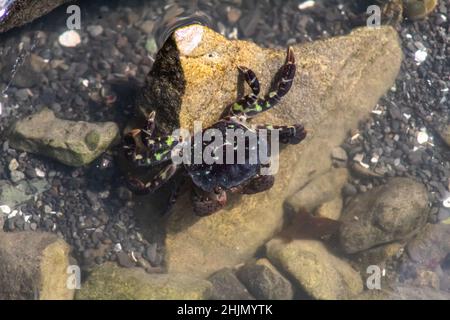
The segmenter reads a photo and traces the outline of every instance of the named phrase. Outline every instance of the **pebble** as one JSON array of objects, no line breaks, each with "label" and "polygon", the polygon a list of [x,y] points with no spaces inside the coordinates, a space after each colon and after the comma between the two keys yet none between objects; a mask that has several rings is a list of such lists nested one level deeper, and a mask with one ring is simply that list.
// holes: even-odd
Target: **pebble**
[{"label": "pebble", "polygon": [[232,7],[228,7],[227,14],[227,18],[229,23],[231,24],[235,24],[240,18],[242,13],[240,9],[238,8]]},{"label": "pebble", "polygon": [[45,172],[42,170],[38,168],[35,168],[35,172],[36,176],[40,178],[44,178],[45,176]]},{"label": "pebble", "polygon": [[4,214],[10,214],[11,212],[11,208],[9,206],[5,205],[1,205],[0,207],[0,211]]},{"label": "pebble", "polygon": [[336,147],[332,149],[331,157],[336,160],[345,161],[347,161],[348,157],[346,152],[343,148],[339,147]]},{"label": "pebble", "polygon": [[414,58],[418,65],[419,65],[425,61],[428,55],[426,49],[420,49],[416,51],[414,55]]},{"label": "pebble", "polygon": [[13,158],[9,163],[8,168],[11,172],[14,171],[15,171],[19,168],[19,164],[17,160]]},{"label": "pebble", "polygon": [[78,32],[74,30],[69,30],[64,32],[59,36],[58,40],[60,44],[64,47],[68,47],[70,48],[78,46],[81,42],[81,40],[80,36]]},{"label": "pebble", "polygon": [[417,141],[419,144],[423,144],[427,142],[428,142],[429,137],[427,133],[423,131],[419,131],[421,132],[418,132],[417,137]]},{"label": "pebble", "polygon": [[20,101],[24,101],[28,99],[30,91],[28,90],[30,89],[20,89],[15,92],[15,97]]},{"label": "pebble", "polygon": [[145,21],[139,25],[140,30],[146,34],[151,34],[154,28],[154,22],[150,20],[147,20]]},{"label": "pebble", "polygon": [[92,26],[88,26],[86,30],[90,35],[90,36],[95,38],[96,37],[100,36],[103,32],[103,27],[100,25],[90,25]]},{"label": "pebble", "polygon": [[305,10],[311,8],[315,6],[315,1],[309,0],[307,1],[305,1],[299,4],[298,7],[299,10]]},{"label": "pebble", "polygon": [[121,267],[130,268],[135,266],[135,264],[129,256],[128,254],[122,251],[121,251],[116,254],[118,263]]},{"label": "pebble", "polygon": [[25,178],[25,174],[23,172],[19,171],[15,170],[17,171],[11,171],[10,174],[10,178],[12,182],[17,183],[24,179]]}]

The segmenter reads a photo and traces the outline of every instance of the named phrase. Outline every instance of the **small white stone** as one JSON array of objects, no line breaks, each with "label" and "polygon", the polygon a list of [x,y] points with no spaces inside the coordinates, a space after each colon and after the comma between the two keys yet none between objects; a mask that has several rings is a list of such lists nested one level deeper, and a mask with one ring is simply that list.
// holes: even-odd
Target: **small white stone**
[{"label": "small white stone", "polygon": [[120,243],[118,243],[114,246],[113,250],[116,252],[118,252],[122,251],[122,247]]},{"label": "small white stone", "polygon": [[74,30],[70,30],[66,31],[59,36],[58,40],[60,44],[61,45],[65,47],[75,47],[81,43],[81,39],[79,33]]},{"label": "small white stone", "polygon": [[373,163],[377,163],[379,159],[379,155],[378,154],[374,154],[371,159],[372,164]]},{"label": "small white stone", "polygon": [[84,78],[81,82],[83,86],[88,87],[89,85],[89,80],[85,79]]},{"label": "small white stone", "polygon": [[426,49],[420,49],[416,51],[414,56],[415,60],[416,61],[418,65],[422,63],[426,60],[427,56],[427,52]]},{"label": "small white stone", "polygon": [[299,4],[298,7],[299,10],[304,10],[309,8],[313,8],[311,7],[315,6],[315,1],[309,0],[307,1],[305,1]]},{"label": "small white stone", "polygon": [[8,219],[14,218],[18,213],[18,211],[17,210],[13,210],[8,216]]},{"label": "small white stone", "polygon": [[447,198],[443,200],[443,206],[447,208],[450,208],[450,196],[447,197]]},{"label": "small white stone", "polygon": [[428,134],[424,131],[420,131],[417,135],[417,141],[419,144],[423,144],[427,142],[429,138]]},{"label": "small white stone", "polygon": [[5,205],[1,205],[0,208],[0,212],[1,210],[3,214],[10,214],[11,212],[11,208],[9,206]]},{"label": "small white stone", "polygon": [[35,172],[37,177],[44,178],[45,176],[45,172],[38,168],[35,168]]},{"label": "small white stone", "polygon": [[18,161],[14,158],[10,161],[10,162],[8,166],[8,168],[10,171],[14,171],[18,169],[19,165]]}]

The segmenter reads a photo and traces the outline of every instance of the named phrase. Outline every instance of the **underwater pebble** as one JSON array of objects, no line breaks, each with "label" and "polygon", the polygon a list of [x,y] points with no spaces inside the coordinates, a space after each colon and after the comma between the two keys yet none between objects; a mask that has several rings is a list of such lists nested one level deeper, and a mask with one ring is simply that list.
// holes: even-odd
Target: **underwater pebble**
[{"label": "underwater pebble", "polygon": [[10,214],[11,212],[11,208],[9,206],[5,205],[1,205],[0,207],[0,211],[2,211],[2,213],[6,214]]},{"label": "underwater pebble", "polygon": [[19,166],[19,165],[18,161],[14,158],[9,162],[8,168],[11,172],[17,170]]},{"label": "underwater pebble", "polygon": [[19,171],[12,171],[10,174],[11,181],[15,183],[19,182],[25,178],[25,174],[23,172]]},{"label": "underwater pebble", "polygon": [[81,43],[81,39],[79,33],[74,30],[68,30],[60,35],[58,39],[59,44],[65,47],[75,47]]},{"label": "underwater pebble", "polygon": [[100,25],[90,25],[92,26],[88,26],[86,30],[92,37],[96,37],[100,36],[103,32],[103,27]]},{"label": "underwater pebble", "polygon": [[37,177],[44,178],[45,176],[45,172],[38,168],[35,168],[35,172]]},{"label": "underwater pebble", "polygon": [[315,6],[315,1],[309,0],[307,1],[305,1],[299,4],[298,7],[299,10],[303,10],[311,8]]},{"label": "underwater pebble", "polygon": [[414,55],[415,61],[419,64],[423,63],[426,59],[427,57],[427,53],[426,49],[420,49],[416,51]]},{"label": "underwater pebble", "polygon": [[427,142],[429,138],[427,133],[423,131],[420,131],[417,135],[417,141],[419,144],[423,144]]}]

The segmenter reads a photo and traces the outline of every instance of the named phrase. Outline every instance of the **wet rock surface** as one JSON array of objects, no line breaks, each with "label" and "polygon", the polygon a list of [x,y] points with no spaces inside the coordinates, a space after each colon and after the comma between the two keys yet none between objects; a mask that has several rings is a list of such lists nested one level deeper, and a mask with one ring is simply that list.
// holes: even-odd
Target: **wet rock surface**
[{"label": "wet rock surface", "polygon": [[[294,46],[298,67],[297,77],[291,90],[276,108],[256,118],[254,122],[279,124],[301,122],[313,132],[305,142],[298,146],[287,146],[280,155],[280,166],[273,189],[261,194],[231,198],[227,207],[218,213],[200,220],[193,215],[188,191],[180,197],[169,220],[166,240],[168,269],[173,272],[191,272],[195,274],[210,274],[215,270],[242,262],[250,257],[267,240],[275,233],[282,221],[282,204],[285,198],[303,186],[315,176],[329,169],[331,162],[326,146],[338,145],[348,129],[366,115],[396,76],[401,58],[395,32],[388,27],[376,31],[362,28],[348,36],[310,44]],[[179,30],[160,52],[155,62],[159,67],[152,71],[137,108],[146,112],[154,108],[163,129],[178,127],[191,128],[194,120],[202,121],[204,127],[216,121],[226,106],[236,100],[239,86],[236,65],[244,65],[255,70],[262,85],[262,92],[266,92],[272,78],[284,60],[285,50],[262,49],[251,43],[240,41],[229,41],[207,28],[195,26]],[[371,90],[367,91],[365,72],[369,68],[377,72],[371,74],[370,83]],[[155,83],[158,78],[162,78],[161,91]],[[180,51],[180,56],[173,52],[177,47]],[[372,69],[375,64],[384,67]],[[168,67],[172,72],[167,74]],[[344,76],[352,73],[352,77]],[[342,113],[344,105],[346,112]],[[150,100],[146,96],[155,98]]]},{"label": "wet rock surface", "polygon": [[296,212],[299,210],[303,209],[309,212],[313,212],[320,205],[333,200],[340,195],[343,187],[347,181],[348,177],[348,171],[344,168],[340,168],[336,169],[332,169],[309,182],[293,195],[287,199],[287,206],[289,210]]},{"label": "wet rock surface", "polygon": [[48,13],[59,6],[65,3],[69,2],[69,0],[42,0],[38,1],[28,0],[14,0],[10,6],[6,8],[6,17],[2,17],[0,21],[0,33],[2,33],[16,27],[19,27],[36,19]]},{"label": "wet rock surface", "polygon": [[115,264],[111,263],[106,263],[93,270],[88,279],[84,284],[81,290],[77,292],[76,299],[81,300],[89,300],[93,299],[98,300],[157,300],[161,299],[174,300],[192,300],[205,299],[209,298],[211,288],[211,284],[207,281],[198,279],[187,275],[179,274],[149,274],[140,268],[127,269],[119,267]]},{"label": "wet rock surface", "polygon": [[326,248],[322,242],[313,240],[296,240],[286,244],[282,240],[274,239],[267,243],[267,253],[270,261],[294,278],[298,285],[310,296],[316,299],[324,299],[329,300],[350,298],[360,293],[363,289],[363,283],[360,275],[345,261],[335,256]]},{"label": "wet rock surface", "polygon": [[19,150],[40,154],[53,158],[67,165],[74,166],[80,166],[88,164],[94,160],[112,144],[118,140],[119,134],[119,130],[116,124],[112,122],[99,123],[77,122],[55,118],[54,112],[48,109],[43,109],[42,111],[17,122],[14,126],[11,133],[10,140],[11,146]]},{"label": "wet rock surface", "polygon": [[58,300],[72,300],[75,291],[67,289],[67,269],[70,264],[69,259],[69,254],[70,248],[64,241],[49,233],[26,232],[18,233],[6,233],[0,230],[0,299],[21,299],[25,300],[38,299],[47,300],[51,299]]},{"label": "wet rock surface", "polygon": [[246,286],[249,291],[256,299],[265,300],[291,300],[294,295],[294,290],[292,285],[268,260],[264,258],[256,261],[248,263],[243,266],[237,271],[237,275],[240,281]]},{"label": "wet rock surface", "polygon": [[363,194],[357,196],[348,204],[344,210],[342,218],[342,225],[339,231],[340,243],[345,252],[350,253],[354,253],[396,240],[404,239],[412,236],[418,229],[424,225],[428,217],[429,212],[428,203],[429,201],[425,186],[413,180],[405,178],[393,178],[384,186],[376,188]]},{"label": "wet rock surface", "polygon": [[212,288],[210,298],[214,300],[254,300],[255,298],[249,293],[247,289],[239,280],[231,269],[227,268],[216,272],[207,279],[212,283]]}]

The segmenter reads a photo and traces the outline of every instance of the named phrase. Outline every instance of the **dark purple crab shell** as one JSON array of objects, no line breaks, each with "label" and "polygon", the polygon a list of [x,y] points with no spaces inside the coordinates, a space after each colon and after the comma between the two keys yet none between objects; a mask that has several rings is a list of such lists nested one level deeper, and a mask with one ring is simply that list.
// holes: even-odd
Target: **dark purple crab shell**
[{"label": "dark purple crab shell", "polygon": [[[256,163],[250,163],[249,139],[245,138],[245,163],[239,164],[234,161],[234,164],[226,164],[226,149],[225,144],[217,150],[223,152],[223,164],[207,164],[203,162],[202,164],[194,164],[193,160],[194,150],[192,145],[192,164],[185,165],[186,170],[191,177],[194,184],[206,192],[214,192],[219,188],[222,190],[228,190],[246,183],[252,178],[259,174],[261,166],[260,157],[256,151]],[[240,129],[245,133],[256,134],[255,132],[244,125],[231,120],[221,120],[210,127],[221,131],[223,135],[223,141],[226,142],[226,129],[231,129],[235,130]],[[235,152],[234,153],[234,159],[237,160],[237,141],[234,141]],[[210,141],[203,141],[202,150],[212,142]],[[261,142],[258,139],[258,144]]]}]

